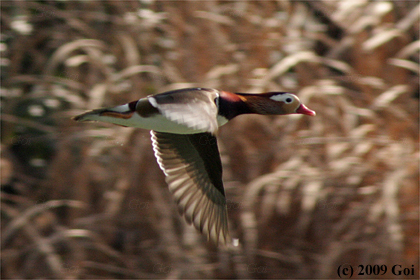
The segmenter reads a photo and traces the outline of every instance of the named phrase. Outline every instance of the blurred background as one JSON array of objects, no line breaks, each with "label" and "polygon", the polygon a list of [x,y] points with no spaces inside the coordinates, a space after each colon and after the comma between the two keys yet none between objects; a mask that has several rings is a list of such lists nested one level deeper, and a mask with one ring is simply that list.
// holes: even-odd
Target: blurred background
[{"label": "blurred background", "polygon": [[[320,0],[316,1],[2,1],[1,6],[1,227],[1,278],[337,278],[338,266],[365,266],[365,273],[352,278],[419,278],[419,3],[415,1]],[[316,117],[247,115],[238,117],[220,129],[219,139],[232,235],[240,239],[240,247],[231,250],[214,246],[180,217],[153,155],[148,131],[99,123],[76,123],[69,118],[90,109],[114,106],[168,90],[195,86],[216,88],[236,92],[286,91],[296,93],[307,106],[317,112]],[[391,268],[400,264],[401,275],[393,275]]]}]

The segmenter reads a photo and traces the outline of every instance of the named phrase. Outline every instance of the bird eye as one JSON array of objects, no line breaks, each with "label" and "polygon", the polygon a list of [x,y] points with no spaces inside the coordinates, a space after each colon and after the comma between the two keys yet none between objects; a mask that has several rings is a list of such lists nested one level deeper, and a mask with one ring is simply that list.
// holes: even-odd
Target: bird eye
[{"label": "bird eye", "polygon": [[288,97],[290,98],[286,98],[285,101],[287,104],[291,103],[293,101],[292,98]]}]

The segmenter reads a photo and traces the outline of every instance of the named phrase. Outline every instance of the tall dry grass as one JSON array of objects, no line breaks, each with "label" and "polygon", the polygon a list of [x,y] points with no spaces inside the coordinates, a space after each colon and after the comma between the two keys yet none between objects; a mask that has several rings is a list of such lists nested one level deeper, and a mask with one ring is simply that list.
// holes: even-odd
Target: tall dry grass
[{"label": "tall dry grass", "polygon": [[[2,278],[336,278],[339,265],[385,265],[388,270],[382,277],[401,278],[390,273],[392,265],[415,266],[413,278],[419,278],[419,4],[413,1],[151,1],[4,1],[1,6],[1,100],[2,264]],[[167,90],[191,86],[210,87],[239,92],[293,91],[318,115],[313,118],[298,116],[240,116],[221,129],[219,137],[231,230],[242,244],[235,250],[217,248],[207,242],[179,216],[152,153],[148,131],[98,124],[77,124],[69,118],[87,109],[117,105]],[[374,275],[365,275],[360,278],[379,278]]]}]

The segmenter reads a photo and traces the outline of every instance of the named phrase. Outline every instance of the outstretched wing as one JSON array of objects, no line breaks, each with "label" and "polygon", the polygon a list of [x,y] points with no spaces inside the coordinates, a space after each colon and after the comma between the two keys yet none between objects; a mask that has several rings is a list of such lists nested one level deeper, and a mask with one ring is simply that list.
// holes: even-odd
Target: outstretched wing
[{"label": "outstretched wing", "polygon": [[200,131],[210,132],[214,134],[218,128],[217,117],[218,109],[215,103],[216,98],[219,96],[218,91],[214,89],[193,88],[172,91],[148,97],[150,104],[159,110],[161,114],[168,119],[177,123],[185,125],[195,130]]},{"label": "outstretched wing", "polygon": [[154,152],[160,167],[166,175],[166,180],[178,206],[179,211],[183,214],[188,223],[193,223],[195,227],[216,243],[220,242],[226,244],[229,238],[227,216],[227,211],[226,202],[222,179],[222,167],[216,139],[211,133],[185,134],[175,134],[151,131],[151,136]]}]

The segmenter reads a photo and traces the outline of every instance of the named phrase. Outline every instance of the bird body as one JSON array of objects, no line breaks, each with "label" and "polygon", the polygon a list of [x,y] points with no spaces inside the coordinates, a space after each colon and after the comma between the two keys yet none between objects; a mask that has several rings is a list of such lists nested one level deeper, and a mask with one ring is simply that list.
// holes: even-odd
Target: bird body
[{"label": "bird body", "polygon": [[198,88],[188,88],[163,93],[146,97],[117,107],[93,110],[74,117],[75,121],[100,121],[125,126],[150,129],[153,148],[158,164],[165,174],[166,181],[181,213],[189,223],[193,223],[195,227],[216,243],[220,242],[225,244],[229,242],[226,202],[222,179],[222,167],[215,134],[220,127],[236,116],[243,114],[262,114],[266,115],[301,114],[314,116],[315,112],[303,105],[295,94],[284,92],[272,92],[260,94],[233,93],[214,89]]}]

